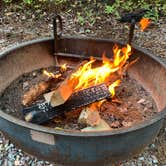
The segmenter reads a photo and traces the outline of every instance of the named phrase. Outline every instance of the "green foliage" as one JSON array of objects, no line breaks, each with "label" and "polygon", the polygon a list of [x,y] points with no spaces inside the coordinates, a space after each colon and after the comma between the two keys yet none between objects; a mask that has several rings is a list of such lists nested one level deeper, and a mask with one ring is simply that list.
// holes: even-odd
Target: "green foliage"
[{"label": "green foliage", "polygon": [[3,0],[3,2],[7,3],[11,3],[13,1],[11,0]]},{"label": "green foliage", "polygon": [[119,17],[120,13],[125,12],[129,12],[140,9],[147,9],[148,11],[146,15],[146,17],[147,17],[155,21],[157,21],[159,19],[159,15],[162,13],[164,15],[166,15],[166,1],[164,0],[137,0],[139,1],[131,0],[115,0],[115,2],[111,5],[106,4],[105,7],[105,13],[108,14],[115,15],[113,16]]},{"label": "green foliage", "polygon": [[81,25],[90,24],[88,25],[93,26],[96,21],[96,15],[97,15],[93,10],[88,8],[89,7],[84,7],[84,13],[81,14],[80,12],[77,12],[77,19],[79,24]]},{"label": "green foliage", "polygon": [[[75,14],[76,14],[77,20],[80,25],[92,25],[96,22],[96,18],[102,14],[111,15],[115,16],[116,18],[120,17],[120,14],[124,12],[129,12],[134,11],[140,9],[147,9],[148,11],[146,15],[146,17],[147,17],[155,21],[157,21],[161,15],[166,15],[166,0],[116,0],[112,1],[108,0],[75,0],[35,0],[2,0],[6,5],[15,3],[21,10],[29,8],[31,11],[33,8],[36,13],[42,13],[42,11],[53,11],[59,12],[63,10],[64,12],[71,12]],[[64,11],[65,8],[66,11]]]},{"label": "green foliage", "polygon": [[23,0],[24,3],[30,5],[32,4],[34,0]]},{"label": "green foliage", "polygon": [[79,21],[80,25],[84,25],[85,24],[85,20],[83,16],[81,16],[81,15],[78,11],[77,15],[78,23]]}]

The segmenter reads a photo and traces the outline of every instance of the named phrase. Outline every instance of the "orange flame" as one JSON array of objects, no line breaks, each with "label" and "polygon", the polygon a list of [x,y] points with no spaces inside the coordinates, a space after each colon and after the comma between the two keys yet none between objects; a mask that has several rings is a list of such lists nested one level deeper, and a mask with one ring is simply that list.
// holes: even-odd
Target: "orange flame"
[{"label": "orange flame", "polygon": [[[102,66],[98,67],[93,67],[93,65],[96,60],[93,58],[85,64],[79,68],[76,72],[72,74],[69,80],[70,83],[72,83],[75,91],[87,88],[88,87],[102,83],[104,83],[104,81],[107,85],[110,82],[109,79],[115,72],[117,72],[122,69],[123,65],[124,67],[127,60],[131,54],[131,46],[129,45],[126,46],[121,49],[116,45],[113,47],[114,58],[113,60],[109,59],[104,55],[103,56]],[[120,80],[117,80],[109,86],[110,93],[111,93],[113,97],[115,94],[115,87],[119,85],[120,84]]]},{"label": "orange flame", "polygon": [[143,31],[150,25],[151,21],[149,18],[142,18],[139,23],[140,25],[141,31]]}]

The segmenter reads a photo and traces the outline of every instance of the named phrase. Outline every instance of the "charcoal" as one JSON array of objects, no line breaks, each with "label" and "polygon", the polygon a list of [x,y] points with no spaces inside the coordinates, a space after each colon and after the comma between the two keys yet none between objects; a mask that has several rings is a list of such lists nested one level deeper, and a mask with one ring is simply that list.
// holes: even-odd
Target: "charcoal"
[{"label": "charcoal", "polygon": [[111,95],[106,84],[98,84],[100,85],[93,86],[76,92],[71,95],[70,97],[64,104],[54,107],[47,103],[43,103],[36,105],[32,107],[26,108],[22,111],[24,116],[27,121],[38,124],[41,124],[50,120],[57,116],[61,116],[64,115],[65,112],[68,112],[80,107],[85,106],[94,102],[99,101],[106,98],[109,98]]}]

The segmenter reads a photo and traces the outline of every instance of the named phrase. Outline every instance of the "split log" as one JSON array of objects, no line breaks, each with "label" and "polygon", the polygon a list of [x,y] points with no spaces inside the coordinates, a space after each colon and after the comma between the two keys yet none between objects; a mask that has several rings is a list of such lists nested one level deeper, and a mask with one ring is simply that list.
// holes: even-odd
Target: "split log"
[{"label": "split log", "polygon": [[95,106],[95,104],[90,105],[92,106],[86,107],[84,108],[81,113],[78,120],[78,123],[82,125],[89,126],[95,126],[99,125],[99,124],[101,120],[97,106]]},{"label": "split log", "polygon": [[49,80],[45,82],[44,81],[39,83],[40,84],[37,84],[24,94],[22,99],[22,103],[23,105],[27,105],[31,104],[34,100],[42,94],[45,93],[46,90],[50,87],[52,80],[51,78],[50,80]]}]

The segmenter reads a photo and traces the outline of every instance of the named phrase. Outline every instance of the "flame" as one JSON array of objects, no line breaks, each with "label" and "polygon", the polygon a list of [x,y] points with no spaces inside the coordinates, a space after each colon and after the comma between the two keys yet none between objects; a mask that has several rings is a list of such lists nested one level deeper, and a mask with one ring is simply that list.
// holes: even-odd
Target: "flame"
[{"label": "flame", "polygon": [[[115,87],[117,87],[120,83],[121,82],[119,78],[115,80],[110,80],[112,75],[113,77],[115,74],[116,73],[121,74],[122,69],[125,69],[126,63],[131,54],[131,47],[128,43],[126,47],[120,48],[116,45],[114,45],[113,50],[113,55],[114,53],[113,59],[111,59],[107,58],[105,54],[103,54],[102,59],[102,65],[98,67],[94,67],[96,60],[94,57],[91,57],[89,61],[84,64],[84,65],[79,67],[77,71],[75,71],[69,78],[68,83],[72,88],[73,86],[73,91],[76,91],[84,89],[98,84],[105,83],[107,85],[112,97],[115,95]],[[60,68],[61,73],[55,74],[44,70],[43,73],[49,77],[54,78],[58,78],[63,74],[60,74],[67,70],[67,65],[63,64]]]},{"label": "flame", "polygon": [[[131,54],[131,46],[129,45],[126,46],[121,49],[116,45],[113,48],[114,58],[113,60],[106,57],[103,53],[102,64],[100,67],[93,67],[93,66],[96,61],[94,58],[91,58],[90,61],[89,61],[79,68],[76,72],[72,74],[69,80],[69,82],[73,84],[74,90],[75,91],[87,88],[88,87],[102,83],[110,84],[109,83],[110,81],[109,80],[110,76],[114,75],[114,73],[119,71],[120,70],[124,67],[127,60]],[[116,81],[112,83],[109,87],[110,92],[112,95],[113,97],[115,94],[115,87],[119,85],[120,81],[121,80],[116,80]]]},{"label": "flame", "polygon": [[150,25],[151,21],[149,18],[142,18],[139,23],[140,25],[141,31],[143,31]]},{"label": "flame", "polygon": [[115,87],[117,87],[120,83],[122,81],[119,80],[117,80],[110,85],[109,86],[109,90],[112,96],[112,98],[115,94]]},{"label": "flame", "polygon": [[60,77],[61,77],[62,74],[56,74],[49,72],[45,70],[43,70],[43,74],[50,78],[56,78],[56,79]]},{"label": "flame", "polygon": [[67,69],[67,64],[64,64],[60,66],[60,70],[62,73],[66,71]]},{"label": "flame", "polygon": [[47,76],[48,77],[52,78],[56,78],[56,79],[62,76],[63,75],[60,73],[63,73],[67,70],[67,64],[64,64],[60,66],[60,72],[62,72],[57,74],[55,74],[51,72],[49,72],[45,70],[43,70],[43,74]]}]

